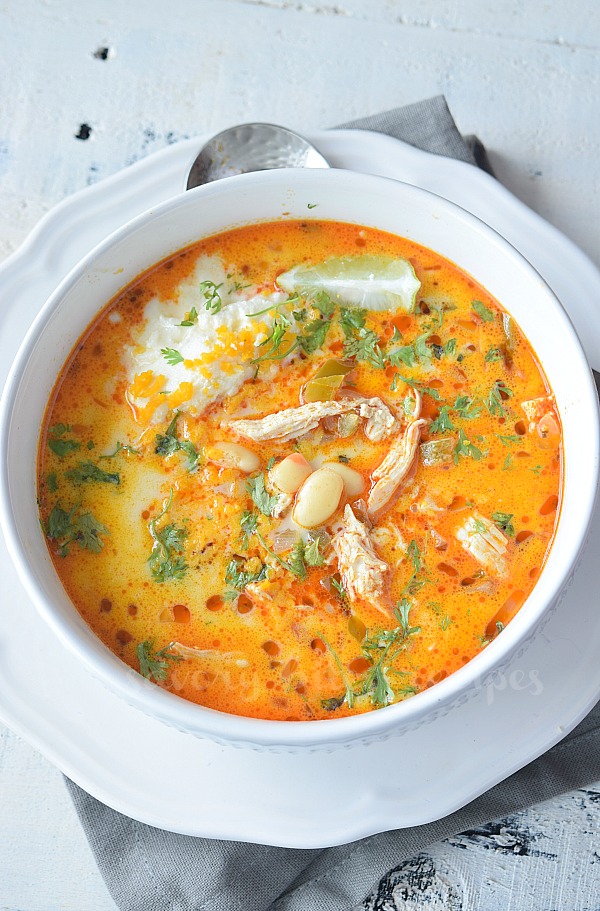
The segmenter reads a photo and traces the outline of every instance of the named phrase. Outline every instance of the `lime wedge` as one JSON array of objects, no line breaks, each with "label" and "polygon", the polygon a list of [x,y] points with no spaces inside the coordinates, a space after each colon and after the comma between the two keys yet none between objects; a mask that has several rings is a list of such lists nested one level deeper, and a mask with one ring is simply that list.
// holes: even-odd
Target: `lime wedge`
[{"label": "lime wedge", "polygon": [[324,291],[335,301],[349,307],[359,307],[372,310],[397,310],[412,311],[420,284],[411,263],[404,259],[387,256],[359,255],[329,259],[314,265],[300,264],[278,276],[277,283],[283,290],[308,295]]}]

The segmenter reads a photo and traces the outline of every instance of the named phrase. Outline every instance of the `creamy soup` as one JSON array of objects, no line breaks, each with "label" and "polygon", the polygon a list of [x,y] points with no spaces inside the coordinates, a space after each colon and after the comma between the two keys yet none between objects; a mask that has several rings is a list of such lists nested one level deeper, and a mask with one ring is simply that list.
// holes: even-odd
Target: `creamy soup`
[{"label": "creamy soup", "polygon": [[39,446],[39,493],[41,519],[56,572],[78,611],[109,649],[154,683],[186,699],[225,712],[278,720],[334,719],[407,699],[455,672],[499,636],[530,594],[551,547],[561,497],[561,429],[552,394],[534,352],[510,314],[468,275],[432,251],[385,232],[335,222],[279,222],[232,230],[189,247],[142,275],[107,306],[77,344],[51,395]]}]

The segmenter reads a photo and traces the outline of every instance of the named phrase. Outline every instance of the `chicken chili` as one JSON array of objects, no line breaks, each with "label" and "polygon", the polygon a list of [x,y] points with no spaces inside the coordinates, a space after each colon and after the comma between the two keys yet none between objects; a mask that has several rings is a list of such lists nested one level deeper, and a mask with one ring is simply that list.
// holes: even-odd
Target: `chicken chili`
[{"label": "chicken chili", "polygon": [[47,412],[39,453],[40,515],[54,565],[74,605],[101,640],[131,667],[170,692],[217,710],[267,719],[305,720],[347,716],[403,700],[447,677],[500,635],[534,587],[552,542],[561,496],[561,429],[552,394],[533,350],[510,315],[462,270],[426,248],[375,229],[312,220],[263,224],[230,231],[187,248],[143,275],[112,300],[77,345],[57,382]]}]

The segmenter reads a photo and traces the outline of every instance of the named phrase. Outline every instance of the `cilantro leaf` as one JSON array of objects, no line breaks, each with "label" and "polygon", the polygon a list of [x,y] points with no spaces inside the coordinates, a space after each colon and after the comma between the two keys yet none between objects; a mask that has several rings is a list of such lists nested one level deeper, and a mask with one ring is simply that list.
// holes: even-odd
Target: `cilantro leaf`
[{"label": "cilantro leaf", "polygon": [[324,291],[320,291],[310,302],[312,306],[316,309],[325,317],[331,317],[335,311],[336,307],[335,303],[331,301],[330,296]]},{"label": "cilantro leaf", "polygon": [[497,512],[492,513],[491,518],[494,523],[510,537],[514,537],[515,533],[515,529],[512,520],[514,518],[514,514],[509,514],[497,511]]},{"label": "cilantro leaf", "polygon": [[381,349],[379,339],[374,331],[363,328],[352,338],[347,338],[344,347],[344,357],[354,357],[359,361],[364,361],[370,364],[377,369],[384,369],[385,365],[385,358]]},{"label": "cilantro leaf", "polygon": [[355,309],[341,308],[340,313],[340,325],[346,337],[352,337],[355,331],[362,329],[365,325],[365,321],[367,310],[358,308]]},{"label": "cilantro leaf", "polygon": [[251,535],[256,532],[258,519],[254,513],[248,510],[244,511],[240,520],[240,525],[243,533],[242,540],[242,548],[247,551]]},{"label": "cilantro leaf", "polygon": [[310,355],[323,346],[327,334],[331,325],[329,321],[322,319],[314,319],[305,326],[303,334],[298,337],[297,341],[298,345],[305,353]]},{"label": "cilantro leaf", "polygon": [[485,322],[494,322],[494,315],[493,311],[488,308],[484,303],[478,300],[473,300],[471,305],[474,312]]},{"label": "cilantro leaf", "polygon": [[455,430],[455,426],[450,417],[450,407],[445,405],[440,407],[440,411],[438,417],[432,421],[429,427],[429,431],[431,434]]},{"label": "cilantro leaf", "polygon": [[169,365],[174,366],[184,361],[184,358],[178,350],[171,348],[162,348],[161,353]]},{"label": "cilantro leaf", "polygon": [[211,281],[208,280],[201,282],[199,287],[205,301],[205,309],[214,314],[218,313],[222,308],[222,300],[218,291],[222,286],[223,283],[216,284]]},{"label": "cilantro leaf", "polygon": [[165,457],[172,455],[176,452],[181,451],[185,453],[188,459],[187,470],[192,473],[197,467],[200,460],[200,453],[190,440],[180,440],[177,431],[177,424],[180,412],[176,411],[167,429],[165,434],[156,434],[155,439],[155,454]]},{"label": "cilantro leaf", "polygon": [[51,435],[47,441],[49,447],[59,458],[63,458],[70,453],[76,451],[81,447],[81,443],[74,439],[65,439],[65,434],[71,432],[71,426],[60,423],[49,428],[48,433]]},{"label": "cilantro leaf", "polygon": [[192,308],[185,316],[184,320],[180,322],[179,326],[190,327],[194,325],[198,322],[198,313],[195,307]]},{"label": "cilantro leaf", "polygon": [[270,495],[266,489],[265,484],[265,477],[264,472],[255,477],[247,480],[246,488],[254,503],[261,513],[267,516],[273,516],[279,497],[276,495]]},{"label": "cilantro leaf", "polygon": [[324,563],[324,557],[321,551],[321,536],[317,536],[313,538],[309,538],[309,541],[305,544],[304,555],[305,561],[308,566],[322,566]]},{"label": "cilantro leaf", "polygon": [[454,463],[458,464],[460,457],[470,457],[478,461],[483,457],[483,452],[475,445],[468,440],[462,428],[458,432],[458,439],[453,454]]},{"label": "cilantro leaf", "polygon": [[305,551],[304,542],[300,539],[295,544],[292,550],[288,564],[289,570],[302,581],[306,579]]},{"label": "cilantro leaf", "polygon": [[157,523],[170,509],[173,497],[173,489],[171,488],[169,496],[161,512],[148,523],[148,529],[153,540],[152,551],[148,560],[154,580],[160,583],[182,579],[188,568],[183,555],[184,551],[184,542],[188,535],[188,530],[170,523],[160,530],[156,528]]},{"label": "cilantro leaf", "polygon": [[229,563],[226,569],[225,578],[225,583],[237,591],[242,591],[249,583],[263,581],[267,576],[267,567],[263,564],[260,565],[260,569],[254,572],[242,570],[243,562],[239,559],[233,558]]},{"label": "cilantro leaf", "polygon": [[166,679],[169,663],[183,660],[182,656],[171,653],[173,642],[159,650],[155,650],[155,639],[150,639],[139,643],[137,647],[137,654],[140,670],[140,674],[148,679],[152,679],[155,681],[163,681]]},{"label": "cilantro leaf", "polygon": [[117,473],[110,473],[105,471],[91,461],[82,461],[72,468],[65,472],[65,477],[69,480],[76,484],[80,484],[88,482],[105,483],[113,484],[118,486],[120,483],[120,475]]},{"label": "cilantro leaf", "polygon": [[49,516],[46,532],[48,538],[57,542],[60,556],[64,557],[68,555],[71,543],[76,543],[83,549],[87,549],[95,553],[99,553],[104,545],[101,535],[109,535],[108,529],[89,512],[80,512],[80,507],[78,503],[68,512],[61,507],[57,501]]},{"label": "cilantro leaf", "polygon": [[491,416],[506,417],[506,409],[504,408],[503,401],[513,396],[512,390],[501,380],[496,380],[485,401],[485,404]]}]

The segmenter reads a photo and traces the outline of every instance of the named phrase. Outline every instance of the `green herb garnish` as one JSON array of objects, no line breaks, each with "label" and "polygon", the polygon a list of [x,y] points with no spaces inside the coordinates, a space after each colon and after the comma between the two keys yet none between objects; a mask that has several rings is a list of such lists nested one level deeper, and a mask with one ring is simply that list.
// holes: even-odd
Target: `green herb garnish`
[{"label": "green herb garnish", "polygon": [[187,469],[190,473],[197,468],[200,460],[200,454],[194,445],[190,440],[180,440],[177,433],[177,424],[180,412],[176,411],[167,429],[165,434],[156,434],[155,439],[155,453],[164,457],[170,456],[176,452],[181,451],[185,453],[188,459]]},{"label": "green herb garnish", "polygon": [[174,643],[172,642],[160,650],[155,650],[155,640],[151,639],[139,643],[137,647],[137,654],[141,675],[147,678],[158,682],[166,680],[169,662],[175,662],[183,660],[181,655],[171,653]]},{"label": "green herb garnish", "polygon": [[451,431],[456,429],[450,417],[450,407],[445,405],[440,407],[440,411],[438,417],[432,421],[429,427],[429,433],[433,434],[443,432]]},{"label": "green herb garnish", "polygon": [[216,284],[213,282],[208,280],[200,283],[199,287],[205,301],[205,309],[214,314],[218,313],[222,308],[222,300],[220,295],[218,292],[223,283]]},{"label": "green herb garnish", "polygon": [[198,322],[198,313],[195,307],[191,307],[193,308],[186,314],[184,320],[178,325],[186,327],[190,327],[194,325]]},{"label": "green herb garnish", "polygon": [[61,423],[49,428],[48,432],[50,436],[47,441],[49,447],[59,458],[63,458],[70,453],[80,449],[81,443],[75,439],[65,438],[65,434],[71,433],[71,426]]},{"label": "green herb garnish", "polygon": [[485,401],[486,406],[491,416],[506,417],[506,411],[503,405],[504,400],[513,396],[512,390],[501,380],[497,380],[494,384],[490,392]]},{"label": "green herb garnish", "polygon": [[169,365],[174,366],[184,361],[184,357],[178,350],[171,348],[162,348],[161,353]]},{"label": "green herb garnish", "polygon": [[514,537],[515,533],[515,529],[512,520],[514,518],[514,514],[509,514],[501,512],[495,512],[490,516],[493,522],[510,537]]},{"label": "green herb garnish", "polygon": [[255,477],[248,479],[246,486],[248,492],[254,503],[261,513],[267,516],[273,516],[278,500],[278,496],[269,494],[265,486],[265,475],[262,473]]},{"label": "green herb garnish", "polygon": [[98,483],[107,483],[116,485],[120,485],[120,477],[118,473],[114,473],[106,472],[91,461],[84,461],[79,463],[74,467],[65,472],[65,477],[72,482],[76,484],[80,484],[89,482]]},{"label": "green herb garnish", "polygon": [[485,322],[493,322],[494,318],[494,313],[482,302],[478,300],[473,300],[471,305],[474,312]]},{"label": "green herb garnish", "polygon": [[49,515],[46,532],[48,538],[57,542],[59,548],[58,552],[61,557],[68,556],[71,543],[76,543],[83,549],[87,549],[95,553],[99,553],[104,545],[101,535],[109,535],[108,529],[89,512],[80,512],[80,504],[76,504],[68,513],[57,502]]},{"label": "green herb garnish", "polygon": [[173,490],[172,488],[161,512],[148,523],[148,529],[153,540],[152,552],[148,560],[154,580],[160,583],[182,579],[188,568],[183,555],[184,551],[184,542],[188,534],[188,530],[170,523],[157,532],[156,524],[170,509],[173,497]]},{"label": "green herb garnish", "polygon": [[475,460],[480,460],[483,456],[483,452],[475,445],[468,440],[463,430],[459,428],[457,442],[453,452],[454,463],[458,464],[460,457],[469,457],[469,456]]}]

